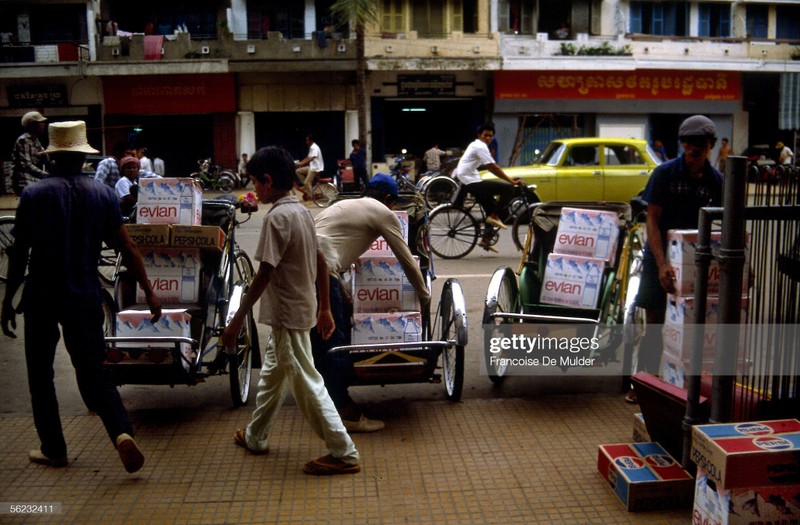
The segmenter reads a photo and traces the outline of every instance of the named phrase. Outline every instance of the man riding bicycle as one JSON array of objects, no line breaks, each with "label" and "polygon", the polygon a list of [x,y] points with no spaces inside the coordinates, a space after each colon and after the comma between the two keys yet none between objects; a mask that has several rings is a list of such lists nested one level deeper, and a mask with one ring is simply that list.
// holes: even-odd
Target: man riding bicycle
[{"label": "man riding bicycle", "polygon": [[[503,229],[507,229],[498,214],[498,209],[503,209],[513,196],[513,185],[525,186],[525,182],[518,178],[512,179],[497,165],[489,150],[489,145],[495,136],[495,128],[488,123],[478,128],[476,140],[471,143],[461,157],[453,175],[464,185],[464,189],[474,196],[486,215],[486,224]],[[492,227],[485,227],[482,240],[478,244],[485,250],[495,252],[499,251],[490,243],[493,231]],[[497,177],[505,180],[485,180],[480,177],[478,169],[481,165]],[[494,197],[500,196],[499,203]]]}]

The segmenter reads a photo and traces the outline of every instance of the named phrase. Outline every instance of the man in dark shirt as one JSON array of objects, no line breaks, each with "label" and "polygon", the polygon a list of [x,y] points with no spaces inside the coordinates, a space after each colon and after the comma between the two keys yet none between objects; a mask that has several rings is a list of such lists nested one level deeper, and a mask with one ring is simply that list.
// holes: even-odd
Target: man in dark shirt
[{"label": "man in dark shirt", "polygon": [[349,159],[353,167],[354,179],[362,189],[366,187],[368,180],[366,150],[362,149],[360,141],[354,138],[351,143],[353,149],[349,156]]},{"label": "man in dark shirt", "polygon": [[[661,356],[662,342],[660,326],[664,322],[666,310],[666,294],[675,292],[675,274],[667,259],[666,252],[667,231],[671,229],[697,229],[699,209],[706,206],[717,206],[721,204],[723,175],[707,160],[716,140],[715,125],[708,117],[696,115],[686,119],[679,128],[679,140],[684,152],[676,158],[660,164],[653,172],[645,189],[643,197],[648,203],[646,228],[647,242],[644,249],[643,272],[636,303],[646,311],[646,324],[658,328],[647,330],[640,346],[638,362],[638,368],[653,373],[657,373]],[[628,402],[636,402],[629,392]]]},{"label": "man in dark shirt", "polygon": [[24,334],[28,380],[35,425],[42,446],[29,452],[30,462],[56,467],[67,466],[68,458],[53,380],[53,366],[60,325],[65,345],[75,369],[79,389],[87,407],[99,415],[128,473],[142,468],[144,457],[134,441],[132,428],[116,387],[103,365],[105,355],[101,288],[97,268],[103,240],[121,251],[125,265],[145,292],[147,304],[155,322],[161,315],[161,305],[146,277],[143,260],[123,225],[118,198],[110,188],[82,174],[81,170],[86,153],[98,153],[87,142],[84,121],[51,123],[47,152],[55,162],[49,177],[22,190],[12,233],[15,242],[10,257],[9,274],[2,306],[2,330],[7,337],[15,337],[16,322],[13,298],[25,278],[20,309],[24,316]]}]

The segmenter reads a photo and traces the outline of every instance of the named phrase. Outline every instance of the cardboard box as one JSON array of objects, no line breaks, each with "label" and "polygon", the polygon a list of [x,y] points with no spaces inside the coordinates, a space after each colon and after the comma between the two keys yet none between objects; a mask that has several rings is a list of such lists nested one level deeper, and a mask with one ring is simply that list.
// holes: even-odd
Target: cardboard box
[{"label": "cardboard box", "polygon": [[[667,258],[676,275],[676,291],[677,295],[693,296],[694,290],[696,269],[695,257],[697,244],[698,230],[669,230],[667,236]],[[720,269],[717,261],[712,259],[708,272],[708,294],[718,294],[719,290]],[[744,266],[742,287],[743,293],[747,291],[747,280],[749,273],[749,235],[746,235],[745,262]],[[717,255],[720,249],[721,231],[711,233],[711,246],[712,254]]]},{"label": "cardboard box", "polygon": [[539,302],[580,308],[596,308],[600,291],[605,264],[603,260],[576,256],[551,253],[548,257],[546,265],[540,298]]},{"label": "cardboard box", "polygon": [[413,311],[420,308],[415,289],[408,281],[401,265],[395,257],[369,257],[361,256],[354,266],[352,284],[352,293],[355,313],[364,313],[398,311]]},{"label": "cardboard box", "polygon": [[192,178],[146,178],[139,181],[139,190],[137,208],[137,223],[144,224],[172,224],[201,225],[202,190]]},{"label": "cardboard box", "polygon": [[[184,309],[163,309],[161,318],[155,323],[151,322],[152,314],[147,310],[125,310],[116,314],[116,335],[130,337],[191,337],[191,315]],[[181,343],[180,347],[182,358],[181,362],[184,369],[188,371],[196,358],[196,354],[190,344]],[[171,350],[175,348],[175,343],[118,343],[118,348],[166,348]],[[129,361],[135,363],[127,354],[122,362]],[[147,362],[146,357],[142,362]]]},{"label": "cardboard box", "polygon": [[694,484],[693,479],[658,443],[601,444],[598,451],[598,470],[628,510],[634,511],[682,507],[691,505]]},{"label": "cardboard box", "polygon": [[163,224],[125,224],[125,227],[130,237],[138,246],[155,247],[165,247],[169,246],[170,240],[170,229],[169,225]]},{"label": "cardboard box", "polygon": [[[199,249],[150,249],[141,251],[148,279],[155,292],[163,304],[174,304],[197,303],[199,299],[200,280],[199,278],[201,266]],[[135,302],[140,303],[145,303],[144,292],[137,282]]]},{"label": "cardboard box", "polygon": [[358,344],[404,342],[419,342],[422,333],[421,316],[420,312],[396,312],[392,313],[357,313],[353,315],[352,344]]},{"label": "cardboard box", "polygon": [[[363,255],[364,257],[383,256],[394,257],[395,255],[384,238],[380,235],[371,245]],[[408,244],[409,238],[409,219],[408,212],[403,210],[393,210],[394,215],[396,216],[400,223],[402,237],[407,245]]]},{"label": "cardboard box", "polygon": [[800,484],[767,486],[732,489],[719,489],[703,470],[698,470],[695,485],[694,505],[692,515],[692,525],[753,525],[798,523],[800,519],[800,500],[796,497],[800,490]]},{"label": "cardboard box", "polygon": [[641,413],[635,413],[633,420],[633,432],[632,436],[634,442],[641,443],[650,442],[651,440],[645,424],[643,414]]},{"label": "cardboard box", "polygon": [[800,421],[792,419],[770,421],[704,425],[694,426],[692,430],[692,441],[691,458],[699,469],[703,470],[719,489],[727,489],[785,484],[796,484],[800,478]]},{"label": "cardboard box", "polygon": [[602,259],[610,266],[614,265],[619,234],[619,218],[616,212],[608,211],[568,208],[562,208],[553,252],[563,254]]},{"label": "cardboard box", "polygon": [[171,232],[170,243],[173,247],[180,248],[191,248],[210,249],[218,251],[222,251],[224,247],[226,238],[225,233],[219,226],[201,226],[179,225],[171,225]]}]

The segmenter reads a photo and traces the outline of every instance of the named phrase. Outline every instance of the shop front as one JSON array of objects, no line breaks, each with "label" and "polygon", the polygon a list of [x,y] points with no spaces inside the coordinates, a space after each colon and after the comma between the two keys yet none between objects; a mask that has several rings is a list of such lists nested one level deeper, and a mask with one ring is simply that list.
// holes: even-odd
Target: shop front
[{"label": "shop front", "polygon": [[164,161],[167,176],[186,176],[197,170],[197,160],[212,157],[216,163],[233,169],[237,166],[236,131],[236,92],[234,75],[230,74],[189,75],[119,76],[103,78],[105,137],[106,151],[110,152],[116,142],[125,139],[137,147],[148,147],[148,157],[160,156]]},{"label": "shop front", "polygon": [[670,157],[678,155],[677,129],[684,118],[693,114],[705,114],[715,121],[718,137],[728,137],[736,150],[748,141],[748,114],[743,110],[740,73],[698,71],[635,70],[631,71],[500,71],[495,73],[495,122],[498,128],[501,165],[518,165],[531,163],[537,150],[542,150],[550,140],[558,138],[598,136],[662,140]]}]

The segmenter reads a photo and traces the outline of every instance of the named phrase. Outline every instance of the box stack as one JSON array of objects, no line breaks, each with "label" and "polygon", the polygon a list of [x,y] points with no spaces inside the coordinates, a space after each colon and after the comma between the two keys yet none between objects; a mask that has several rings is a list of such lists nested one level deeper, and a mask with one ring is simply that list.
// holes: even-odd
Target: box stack
[{"label": "box stack", "polygon": [[693,523],[737,525],[751,525],[769,523],[797,523],[800,519],[800,502],[797,496],[800,491],[800,421],[792,419],[770,421],[693,426],[691,458],[698,467],[695,488]]},{"label": "box stack", "polygon": [[[412,285],[408,282],[402,267],[385,240],[380,236],[350,270],[353,302],[352,344],[378,344],[400,342],[419,342],[422,336],[422,322],[417,295]],[[365,352],[362,359],[353,363],[357,375],[375,375],[380,368],[390,369],[419,363],[420,359],[401,352]],[[405,241],[408,242],[409,218],[406,211],[395,211]]]},{"label": "box stack", "polygon": [[616,212],[570,208],[564,207],[561,211],[553,252],[548,256],[539,302],[578,308],[596,308],[600,292],[603,273],[606,267],[614,265],[619,232],[619,219]]},{"label": "box stack", "polygon": [[[191,316],[186,309],[200,301],[201,275],[202,265],[201,250],[222,251],[226,235],[218,226],[201,226],[202,192],[192,178],[154,178],[141,180],[137,209],[137,224],[126,225],[129,234],[140,250],[150,284],[162,303],[174,307],[164,309],[162,319],[152,324],[149,311],[144,307],[145,299],[144,292],[137,283],[132,306],[117,314],[116,328],[118,336],[152,337],[157,336],[191,337]],[[190,345],[181,345],[182,365],[188,372],[196,357]],[[146,348],[174,348],[174,344],[148,344]],[[142,348],[142,343],[127,345]]]},{"label": "box stack", "polygon": [[[662,330],[664,345],[661,364],[661,376],[670,383],[683,388],[686,382],[686,375],[689,365],[693,339],[691,330],[695,315],[694,290],[696,269],[695,258],[698,230],[669,230],[667,237],[667,253],[668,261],[676,275],[676,294],[668,294],[667,301],[665,322]],[[716,344],[719,303],[718,293],[720,276],[719,265],[716,260],[712,260],[708,273],[708,293],[706,303],[705,325],[703,327],[703,366],[702,373],[710,373],[713,367]],[[712,253],[719,253],[721,232],[713,232],[711,237]],[[745,293],[742,298],[740,322],[745,323],[747,318],[748,298]],[[742,291],[746,291],[746,279],[749,259],[746,252]]]}]

